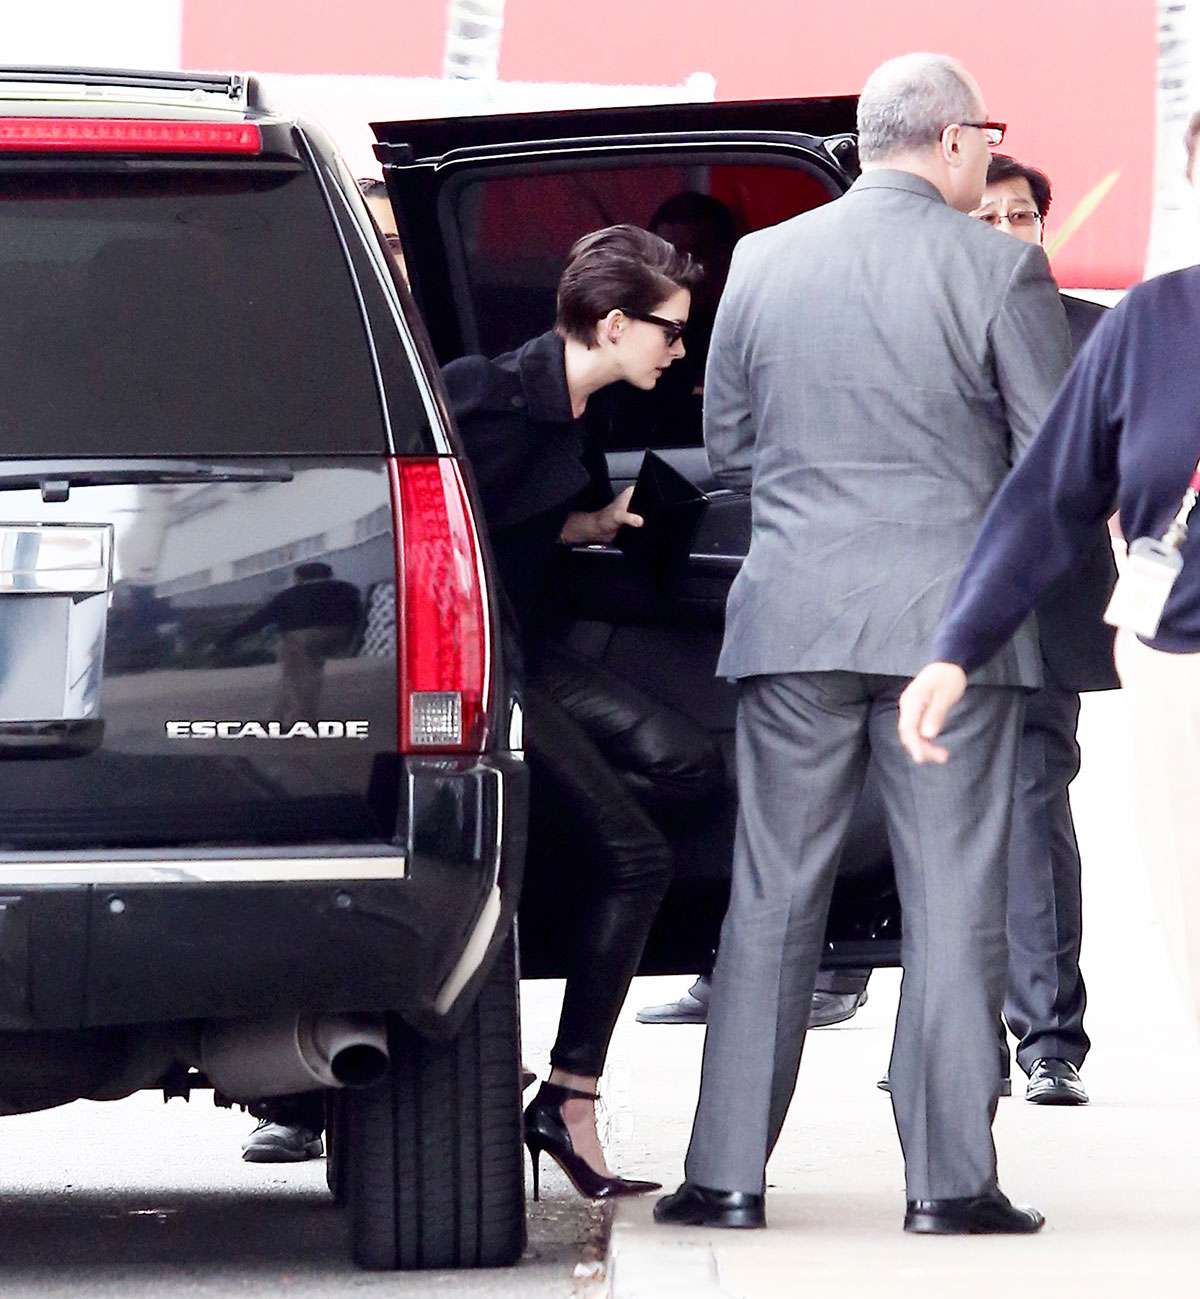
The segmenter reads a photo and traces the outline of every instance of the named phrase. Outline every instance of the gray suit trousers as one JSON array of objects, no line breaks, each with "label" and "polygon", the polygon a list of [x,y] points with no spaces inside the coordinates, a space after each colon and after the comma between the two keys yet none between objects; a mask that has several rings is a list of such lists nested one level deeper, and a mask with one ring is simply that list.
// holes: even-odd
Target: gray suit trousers
[{"label": "gray suit trousers", "polygon": [[971,686],[942,734],[953,756],[945,766],[915,766],[898,744],[897,699],[907,681],[901,677],[847,672],[816,672],[754,676],[741,681],[737,728],[739,811],[730,906],[722,928],[706,1037],[701,1090],[686,1166],[687,1180],[712,1188],[758,1193],[764,1190],[766,1162],[779,1135],[795,1085],[839,853],[870,756],[877,762],[903,913],[903,984],[889,1073],[909,1199],[970,1197],[997,1185],[991,1128],[1001,1081],[995,1030],[1004,994],[1006,966],[1005,918],[1007,848],[1023,699],[1016,687]]},{"label": "gray suit trousers", "polygon": [[1067,788],[1081,766],[1076,733],[1080,708],[1079,694],[1064,690],[1048,678],[1042,689],[1026,697],[1010,849],[1008,885],[1009,968],[1004,1016],[1019,1042],[1015,1057],[1026,1074],[1038,1058],[1061,1058],[1081,1066],[1091,1045],[1082,1023],[1087,996],[1080,968],[1082,922],[1081,863]]}]

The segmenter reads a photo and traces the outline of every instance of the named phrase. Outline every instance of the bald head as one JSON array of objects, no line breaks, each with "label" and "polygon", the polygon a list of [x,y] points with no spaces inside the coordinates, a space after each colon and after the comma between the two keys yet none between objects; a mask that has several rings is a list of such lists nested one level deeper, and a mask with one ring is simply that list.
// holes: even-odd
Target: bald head
[{"label": "bald head", "polygon": [[899,156],[930,149],[939,142],[943,129],[951,123],[978,119],[982,113],[982,97],[977,83],[957,60],[941,54],[911,53],[885,62],[870,75],[860,94],[857,112],[860,161],[881,164]]}]

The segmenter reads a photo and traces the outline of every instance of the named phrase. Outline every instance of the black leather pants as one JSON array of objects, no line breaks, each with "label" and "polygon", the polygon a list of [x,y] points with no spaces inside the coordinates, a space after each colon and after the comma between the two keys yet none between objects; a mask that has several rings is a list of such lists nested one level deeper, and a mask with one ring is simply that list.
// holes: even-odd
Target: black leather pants
[{"label": "black leather pants", "polygon": [[[542,645],[531,667],[526,686],[526,752],[532,771],[534,798],[556,799],[578,827],[587,849],[573,862],[554,863],[554,869],[587,870],[587,878],[575,881],[581,902],[561,918],[571,931],[570,964],[552,1066],[579,1075],[600,1076],[611,1034],[672,871],[671,847],[649,812],[662,812],[706,796],[721,783],[721,759],[709,738],[694,722],[597,664],[560,647]],[[553,887],[553,880],[531,880],[530,887]]]}]

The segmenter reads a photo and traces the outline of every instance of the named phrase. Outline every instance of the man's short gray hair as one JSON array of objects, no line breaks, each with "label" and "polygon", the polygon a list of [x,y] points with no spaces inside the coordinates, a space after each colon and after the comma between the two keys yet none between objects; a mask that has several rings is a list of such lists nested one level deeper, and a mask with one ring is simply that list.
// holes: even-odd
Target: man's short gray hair
[{"label": "man's short gray hair", "polygon": [[912,53],[889,60],[872,72],[861,92],[857,110],[860,160],[873,163],[894,155],[934,146],[947,125],[974,117],[979,108],[976,91],[963,65],[949,56],[927,53]]}]

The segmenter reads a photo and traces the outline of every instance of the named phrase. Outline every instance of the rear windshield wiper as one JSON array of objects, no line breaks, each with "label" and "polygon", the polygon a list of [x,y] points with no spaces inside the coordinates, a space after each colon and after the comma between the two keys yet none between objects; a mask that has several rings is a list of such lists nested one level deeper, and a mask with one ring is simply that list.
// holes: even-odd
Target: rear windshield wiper
[{"label": "rear windshield wiper", "polygon": [[207,461],[164,458],[124,458],[108,460],[92,459],[68,460],[0,460],[0,491],[39,488],[46,502],[66,501],[72,487],[136,484],[167,484],[287,482],[295,477],[290,465],[281,461]]}]

